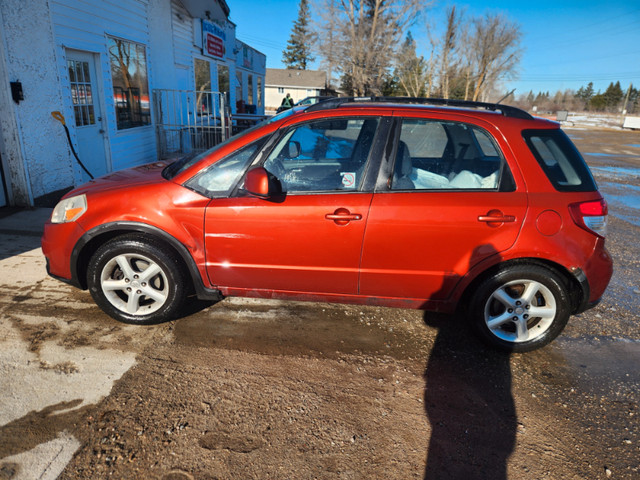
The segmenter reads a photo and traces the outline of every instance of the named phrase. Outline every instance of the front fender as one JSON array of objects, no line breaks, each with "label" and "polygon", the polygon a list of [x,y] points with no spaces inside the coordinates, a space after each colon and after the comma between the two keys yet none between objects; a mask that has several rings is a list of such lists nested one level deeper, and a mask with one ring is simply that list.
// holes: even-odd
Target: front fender
[{"label": "front fender", "polygon": [[180,241],[165,231],[155,226],[140,222],[126,221],[116,221],[99,225],[83,234],[74,247],[70,259],[71,277],[71,284],[83,289],[87,289],[86,280],[86,271],[89,260],[94,251],[105,242],[119,235],[136,232],[151,236],[167,245],[180,256],[190,275],[198,298],[206,300],[219,300],[223,298],[219,291],[204,285],[203,278],[207,278],[205,272],[201,270],[187,247]]}]

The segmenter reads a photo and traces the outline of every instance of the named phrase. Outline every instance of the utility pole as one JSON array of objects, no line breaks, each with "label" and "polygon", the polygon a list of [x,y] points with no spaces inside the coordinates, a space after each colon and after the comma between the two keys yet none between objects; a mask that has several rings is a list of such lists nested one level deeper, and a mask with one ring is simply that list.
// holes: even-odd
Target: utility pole
[{"label": "utility pole", "polygon": [[626,115],[626,109],[632,87],[632,83],[630,83],[625,99],[623,106],[622,113],[622,115]]}]

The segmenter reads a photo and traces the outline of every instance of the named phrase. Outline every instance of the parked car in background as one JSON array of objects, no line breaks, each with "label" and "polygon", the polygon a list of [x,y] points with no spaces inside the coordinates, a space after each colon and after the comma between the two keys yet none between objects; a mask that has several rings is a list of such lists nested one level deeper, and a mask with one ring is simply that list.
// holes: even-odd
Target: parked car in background
[{"label": "parked car in background", "polygon": [[[292,106],[308,106],[313,105],[319,102],[336,97],[326,96],[311,96],[303,98]],[[276,113],[280,113],[292,107],[281,106],[276,110]]]},{"label": "parked car in background", "polygon": [[175,319],[190,293],[207,300],[238,296],[368,304],[452,312],[460,310],[487,344],[510,351],[527,351],[546,345],[562,331],[570,316],[597,304],[612,276],[612,261],[605,247],[607,207],[583,158],[556,122],[535,118],[522,110],[502,105],[434,99],[373,98],[338,98],[291,109],[195,157],[168,164],[155,163],[108,175],[70,191],[56,207],[45,229],[42,245],[50,274],[83,289],[89,289],[97,304],[112,317],[128,323],[148,324]]},{"label": "parked car in background", "polygon": [[327,96],[309,96],[299,101],[294,105],[297,106],[309,106],[325,100],[331,99],[337,97]]}]

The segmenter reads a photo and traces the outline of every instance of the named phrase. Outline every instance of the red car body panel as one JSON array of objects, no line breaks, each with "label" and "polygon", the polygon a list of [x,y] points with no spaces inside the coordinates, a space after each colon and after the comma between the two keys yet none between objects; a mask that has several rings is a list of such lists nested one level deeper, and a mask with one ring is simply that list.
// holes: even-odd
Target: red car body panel
[{"label": "red car body panel", "polygon": [[[382,193],[374,195],[371,211],[362,251],[360,293],[364,295],[421,298],[441,301],[447,299],[458,282],[472,267],[489,257],[497,255],[510,248],[517,239],[527,209],[527,196],[523,193],[502,194],[494,192],[421,192],[417,193]],[[488,222],[478,219],[488,215],[499,217],[510,217],[508,221]]]}]

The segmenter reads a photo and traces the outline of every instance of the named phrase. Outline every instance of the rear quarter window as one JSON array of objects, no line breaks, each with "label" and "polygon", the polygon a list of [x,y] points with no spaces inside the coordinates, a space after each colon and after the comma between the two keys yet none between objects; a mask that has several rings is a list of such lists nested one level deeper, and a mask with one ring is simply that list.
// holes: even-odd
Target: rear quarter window
[{"label": "rear quarter window", "polygon": [[544,172],[556,190],[571,192],[588,192],[597,190],[596,184],[586,163],[575,146],[563,131],[559,130],[527,130],[523,132],[524,139]]}]

